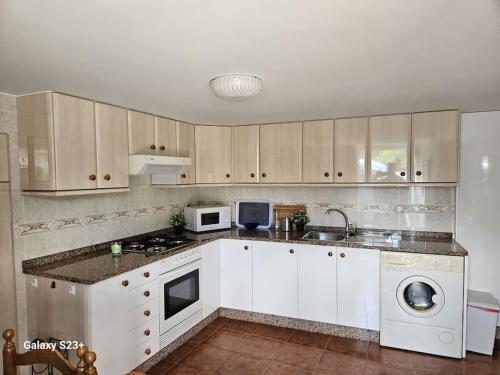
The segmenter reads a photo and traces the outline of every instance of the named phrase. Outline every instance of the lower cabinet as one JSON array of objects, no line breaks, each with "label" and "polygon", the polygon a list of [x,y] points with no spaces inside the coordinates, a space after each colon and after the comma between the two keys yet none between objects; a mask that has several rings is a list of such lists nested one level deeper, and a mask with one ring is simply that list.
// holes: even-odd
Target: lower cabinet
[{"label": "lower cabinet", "polygon": [[252,298],[252,242],[238,240],[222,239],[220,242],[220,267],[221,307],[250,311],[253,311]]},{"label": "lower cabinet", "polygon": [[202,272],[203,288],[202,298],[203,304],[203,319],[217,310],[220,306],[220,291],[221,293],[220,284],[220,241],[214,241],[206,244],[201,247],[202,251]]},{"label": "lower cabinet", "polygon": [[253,244],[253,311],[257,312],[290,317],[298,317],[298,300],[297,291],[298,283],[297,266],[298,262],[297,245],[288,243],[264,242],[255,241]]},{"label": "lower cabinet", "polygon": [[353,248],[342,248],[337,248],[338,253],[337,264],[337,295],[338,317],[338,324],[342,325],[374,330],[379,330],[380,286],[380,252],[376,250]]},{"label": "lower cabinet", "polygon": [[334,324],[337,324],[337,303],[336,256],[337,252],[335,247],[316,245],[298,245],[298,317],[302,319],[317,321]]}]

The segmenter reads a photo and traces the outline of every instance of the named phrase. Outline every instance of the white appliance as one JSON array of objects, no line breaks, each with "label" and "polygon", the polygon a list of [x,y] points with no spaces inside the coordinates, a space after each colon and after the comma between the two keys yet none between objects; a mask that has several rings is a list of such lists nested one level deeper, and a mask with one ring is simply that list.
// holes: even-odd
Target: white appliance
[{"label": "white appliance", "polygon": [[456,256],[442,256],[436,255],[381,252],[381,314],[380,345],[457,358],[462,358],[462,345],[464,290],[464,258]]},{"label": "white appliance", "polygon": [[155,155],[129,155],[129,174],[134,175],[152,175],[152,184],[175,184],[177,181],[177,176],[183,172],[189,167],[191,166],[191,159],[184,157],[178,157]]},{"label": "white appliance", "polygon": [[246,224],[252,224],[257,225],[256,228],[261,229],[268,229],[272,225],[273,213],[272,202],[268,200],[238,200],[236,203],[236,225],[239,227],[246,227]]},{"label": "white appliance", "polygon": [[186,221],[186,225],[185,228],[194,232],[202,232],[207,231],[227,229],[231,228],[231,207],[227,206],[212,206],[208,205],[206,206],[189,206],[184,208],[184,213]]},{"label": "white appliance", "polygon": [[160,296],[160,348],[163,348],[202,320],[203,316],[202,293],[202,287],[201,283],[202,277],[202,271],[201,252],[200,248],[195,248],[164,259],[160,264],[160,274],[159,278]]},{"label": "white appliance", "polygon": [[467,313],[467,317],[466,334],[467,332],[466,349],[469,351],[477,352],[482,354],[491,355],[493,354],[496,332],[496,326],[500,310],[499,302],[490,293],[472,290],[468,290]]}]

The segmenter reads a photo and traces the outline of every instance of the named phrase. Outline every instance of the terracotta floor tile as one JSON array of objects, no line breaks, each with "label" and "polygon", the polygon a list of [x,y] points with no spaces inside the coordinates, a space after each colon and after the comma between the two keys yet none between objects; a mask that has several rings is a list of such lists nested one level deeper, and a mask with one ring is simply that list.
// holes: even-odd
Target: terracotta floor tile
[{"label": "terracotta floor tile", "polygon": [[287,342],[283,342],[275,351],[274,361],[294,366],[300,368],[310,370],[314,370],[323,352],[323,350],[313,347]]},{"label": "terracotta floor tile", "polygon": [[175,364],[164,360],[152,368],[146,373],[149,375],[163,375],[170,372],[168,371],[175,366]]},{"label": "terracotta floor tile", "polygon": [[[363,374],[366,375],[408,375],[412,373],[407,369],[397,368],[390,366],[371,361],[366,361],[366,363]],[[452,373],[448,374],[451,375]]]},{"label": "terracotta floor tile", "polygon": [[412,354],[411,352],[390,348],[382,347],[375,343],[370,343],[368,351],[367,359],[380,363],[387,364],[394,367],[410,369],[413,367]]},{"label": "terracotta floor tile", "polygon": [[347,374],[354,375],[362,374],[364,367],[366,361],[365,360],[342,354],[328,351],[325,350],[322,355],[317,367],[315,371],[322,374],[347,375]]},{"label": "terracotta floor tile", "polygon": [[237,331],[247,333],[252,333],[256,326],[256,323],[234,320],[229,320],[223,325],[223,329]]},{"label": "terracotta floor tile", "polygon": [[199,345],[191,340],[186,343],[171,353],[166,357],[166,361],[169,362],[176,363],[181,360],[191,352]]},{"label": "terracotta floor tile", "polygon": [[255,324],[252,334],[261,336],[275,339],[285,341],[289,338],[292,333],[292,330],[288,328],[279,327],[261,324]]},{"label": "terracotta floor tile", "polygon": [[464,370],[463,374],[466,375],[500,375],[500,366],[499,366],[495,364],[488,363],[488,364],[481,363],[477,363],[465,362],[464,365]]},{"label": "terracotta floor tile", "polygon": [[226,323],[230,320],[226,318],[217,318],[208,325],[213,326],[219,328],[220,328],[226,324]]},{"label": "terracotta floor tile", "polygon": [[176,365],[176,366],[161,375],[215,375],[215,373],[211,371],[206,371],[186,366],[182,365]]},{"label": "terracotta floor tile", "polygon": [[338,337],[330,336],[329,340],[326,346],[327,350],[348,355],[353,356],[359,358],[366,358],[370,342],[366,341]]},{"label": "terracotta floor tile", "polygon": [[329,336],[317,333],[303,331],[297,330],[293,330],[291,335],[287,341],[303,345],[312,346],[320,349],[324,349],[328,341]]},{"label": "terracotta floor tile", "polygon": [[212,346],[204,345],[200,345],[196,350],[192,352],[179,363],[186,366],[197,368],[197,369],[208,371],[213,371],[219,368],[232,354],[231,352],[218,348]]},{"label": "terracotta floor tile", "polygon": [[251,357],[246,355],[238,354],[232,354],[232,356],[222,364],[222,366],[216,371],[217,375],[259,375],[263,373],[265,369],[270,365],[270,361],[263,359],[259,359]]},{"label": "terracotta floor tile", "polygon": [[276,349],[282,342],[262,337],[250,335],[243,333],[222,329],[213,334],[205,343],[217,347],[235,352],[260,358],[271,359],[274,357]]},{"label": "terracotta floor tile", "polygon": [[191,339],[190,338],[189,342],[197,343],[200,343],[204,341],[219,329],[217,326],[214,326],[208,325],[196,335]]},{"label": "terracotta floor tile", "polygon": [[413,366],[415,370],[431,374],[461,374],[462,372],[463,363],[461,360],[430,355],[425,354],[413,353]]},{"label": "terracotta floor tile", "polygon": [[312,373],[311,371],[307,370],[301,369],[284,364],[276,362],[273,362],[266,370],[263,375],[311,375]]}]

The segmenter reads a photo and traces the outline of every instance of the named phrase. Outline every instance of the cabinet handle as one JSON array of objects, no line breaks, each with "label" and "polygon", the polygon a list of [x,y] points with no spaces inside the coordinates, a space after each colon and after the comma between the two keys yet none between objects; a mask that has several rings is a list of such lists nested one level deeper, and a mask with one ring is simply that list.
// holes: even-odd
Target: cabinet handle
[{"label": "cabinet handle", "polygon": [[346,254],[345,256],[345,253],[340,253],[340,257],[343,258],[345,258]]},{"label": "cabinet handle", "polygon": [[146,348],[145,351],[145,353],[146,355],[150,355],[151,353],[151,349],[150,348]]},{"label": "cabinet handle", "polygon": [[145,291],[144,294],[145,297],[149,297],[150,295],[150,291]]},{"label": "cabinet handle", "polygon": [[161,151],[164,151],[165,150],[165,146],[163,145],[161,145],[160,148]]},{"label": "cabinet handle", "polygon": [[144,272],[144,274],[143,274],[145,278],[149,278],[150,277],[150,273],[148,272]]},{"label": "cabinet handle", "polygon": [[148,315],[149,317],[151,313],[149,309],[148,309],[144,311],[144,315],[148,317]]},{"label": "cabinet handle", "polygon": [[407,174],[403,171],[404,172],[400,172],[400,175],[403,177]]},{"label": "cabinet handle", "polygon": [[51,289],[55,289],[56,287],[56,282],[54,281],[52,281],[50,287]]},{"label": "cabinet handle", "polygon": [[244,247],[244,250],[248,250],[248,246],[246,244]]},{"label": "cabinet handle", "polygon": [[337,173],[338,177],[342,177],[343,175],[343,173],[341,172],[339,172]]},{"label": "cabinet handle", "polygon": [[226,178],[229,178],[230,176],[230,174],[228,172],[226,175]]},{"label": "cabinet handle", "polygon": [[264,178],[268,175],[266,173],[262,173],[262,177]]},{"label": "cabinet handle", "polygon": [[292,249],[289,250],[290,254],[294,254],[294,250]]},{"label": "cabinet handle", "polygon": [[105,180],[109,181],[111,178],[112,177],[108,174],[107,173],[104,177]]},{"label": "cabinet handle", "polygon": [[421,176],[422,174],[422,172],[421,171],[417,171],[416,174],[417,176]]},{"label": "cabinet handle", "polygon": [[182,173],[184,174],[181,174],[181,178],[186,178],[186,174]]},{"label": "cabinet handle", "polygon": [[89,180],[94,181],[96,180],[96,175],[93,174],[89,176]]},{"label": "cabinet handle", "polygon": [[332,252],[328,252],[328,256],[332,257],[333,255],[333,253]]},{"label": "cabinet handle", "polygon": [[147,336],[149,336],[151,332],[149,331],[151,330],[147,329],[144,331],[144,335]]},{"label": "cabinet handle", "polygon": [[129,281],[128,280],[124,280],[122,283],[123,286],[126,287],[129,285]]},{"label": "cabinet handle", "polygon": [[153,143],[150,147],[151,150],[155,150],[156,148],[156,147]]},{"label": "cabinet handle", "polygon": [[325,177],[329,177],[330,174],[327,172],[325,172],[324,175]]},{"label": "cabinet handle", "polygon": [[253,178],[255,177],[255,173],[251,173],[250,175],[252,179]]}]

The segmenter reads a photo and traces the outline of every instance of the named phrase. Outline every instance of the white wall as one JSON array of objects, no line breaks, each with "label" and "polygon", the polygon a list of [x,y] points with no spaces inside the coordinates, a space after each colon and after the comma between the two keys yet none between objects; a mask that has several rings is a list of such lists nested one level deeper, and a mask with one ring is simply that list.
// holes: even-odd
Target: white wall
[{"label": "white wall", "polygon": [[460,180],[457,199],[457,239],[469,252],[469,289],[491,292],[500,301],[500,154],[500,111],[490,112],[464,113],[461,120],[461,139]]}]

